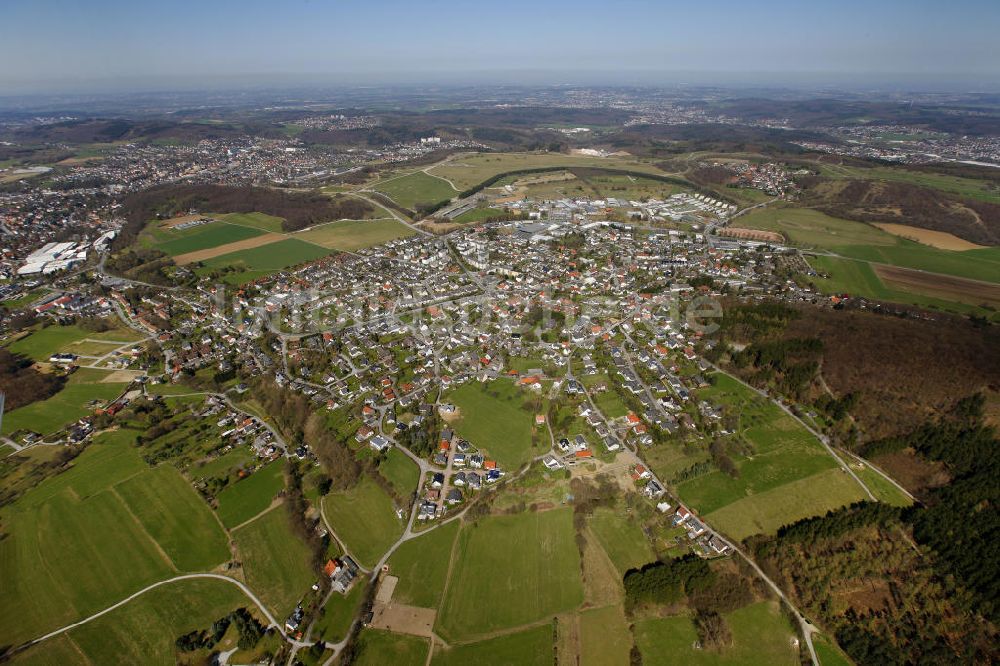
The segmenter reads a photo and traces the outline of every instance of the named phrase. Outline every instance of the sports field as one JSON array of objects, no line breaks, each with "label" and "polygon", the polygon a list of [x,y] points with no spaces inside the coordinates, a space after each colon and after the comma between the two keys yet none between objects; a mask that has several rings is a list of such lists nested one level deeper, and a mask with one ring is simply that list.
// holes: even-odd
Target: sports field
[{"label": "sports field", "polygon": [[226,527],[231,529],[252,518],[269,507],[279,491],[284,487],[283,467],[281,461],[275,461],[258,470],[246,478],[230,484],[220,492],[216,498],[218,504],[217,513],[219,518]]},{"label": "sports field", "polygon": [[[714,373],[715,385],[698,391],[698,397],[714,404],[729,404],[739,412],[738,433],[754,447],[752,455],[735,460],[739,475],[735,478],[716,470],[678,484],[676,488],[681,500],[731,537],[738,538],[758,532],[772,532],[782,525],[810,515],[817,515],[864,497],[862,488],[839,469],[837,462],[806,429],[768,400],[756,394],[729,375]],[[788,501],[791,492],[797,501]]]},{"label": "sports field", "polygon": [[799,663],[798,649],[793,646],[794,632],[775,602],[760,602],[723,615],[733,637],[733,645],[720,650],[694,648],[699,639],[690,617],[684,615],[662,618],[641,620],[634,625],[635,642],[642,654],[644,663],[663,664],[675,663],[713,666],[727,664],[739,664],[747,666],[777,666],[783,664],[794,665]]},{"label": "sports field", "polygon": [[219,618],[240,607],[246,607],[256,613],[256,607],[236,586],[220,580],[205,579],[181,581],[154,589],[119,609],[17,655],[12,663],[21,666],[80,663],[83,657],[91,664],[173,664],[177,658],[175,638],[188,632],[206,628]]},{"label": "sports field", "polygon": [[418,205],[431,205],[451,199],[458,193],[446,180],[419,171],[413,173],[381,181],[375,184],[373,189],[386,195],[398,204],[413,211]]},{"label": "sports field", "polygon": [[333,493],[323,499],[324,513],[335,533],[353,555],[366,567],[373,566],[402,532],[405,525],[396,515],[393,501],[375,482],[365,477],[353,488],[345,492]]},{"label": "sports field", "polygon": [[460,522],[456,520],[448,523],[414,539],[404,542],[394,553],[389,561],[390,573],[399,579],[394,591],[393,600],[401,603],[420,607],[435,608],[440,604],[452,555],[455,539],[458,534]]},{"label": "sports field", "polygon": [[412,236],[415,231],[393,219],[357,220],[345,220],[316,226],[302,232],[294,234],[294,238],[316,244],[327,248],[346,251],[353,251],[383,244],[391,240]]},{"label": "sports field", "polygon": [[233,532],[247,583],[277,617],[285,617],[290,613],[315,579],[310,563],[310,553],[304,542],[292,532],[287,510],[282,506],[278,506]]},{"label": "sports field", "polygon": [[[448,648],[437,647],[431,662],[432,666],[465,666],[472,664],[479,666],[550,666],[553,662],[553,629],[549,624],[528,630],[478,642],[452,646]],[[609,664],[617,662],[594,661],[580,663]]]},{"label": "sports field", "polygon": [[149,469],[132,443],[136,431],[119,430],[101,435],[74,461],[72,468],[39,484],[0,513],[7,536],[0,541],[0,575],[6,583],[0,602],[0,644],[17,643],[89,615],[154,582],[177,575],[179,568],[209,570],[228,559],[225,535],[195,491],[171,468]]},{"label": "sports field", "polygon": [[117,397],[126,389],[127,383],[110,382],[104,381],[112,375],[111,371],[86,368],[81,368],[71,375],[61,390],[49,398],[23,406],[4,415],[2,427],[2,433],[6,435],[21,429],[31,430],[45,435],[58,431],[63,427],[85,416],[93,414],[95,407],[90,405],[93,400],[101,404]]},{"label": "sports field", "polygon": [[576,546],[571,509],[564,508],[542,512],[531,512],[486,518],[460,531],[458,551],[461,555],[455,563],[438,619],[437,631],[447,640],[468,638],[537,621],[549,615],[578,607],[584,601],[580,574],[580,557]]},{"label": "sports field", "polygon": [[486,451],[490,457],[496,459],[505,469],[514,470],[536,455],[541,455],[542,451],[534,452],[531,447],[531,428],[534,414],[522,408],[523,403],[531,397],[527,391],[520,389],[508,380],[498,380],[490,383],[468,382],[452,392],[446,399],[459,407],[461,418],[454,425],[456,432],[475,446]]}]

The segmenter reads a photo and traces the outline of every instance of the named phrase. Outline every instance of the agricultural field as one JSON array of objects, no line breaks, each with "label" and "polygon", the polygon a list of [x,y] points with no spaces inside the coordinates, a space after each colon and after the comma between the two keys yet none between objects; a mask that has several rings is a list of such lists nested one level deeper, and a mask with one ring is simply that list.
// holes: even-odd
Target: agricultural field
[{"label": "agricultural field", "polygon": [[[684,502],[729,536],[739,538],[757,532],[771,532],[781,525],[811,515],[817,515],[864,497],[861,487],[837,467],[837,462],[804,427],[768,400],[759,396],[727,374],[714,373],[715,385],[698,392],[698,397],[714,404],[728,405],[740,415],[736,433],[752,445],[753,455],[736,459],[737,479],[716,470],[677,484],[677,493]],[[788,501],[792,493],[797,501]]]},{"label": "agricultural field", "polygon": [[580,662],[584,664],[628,664],[632,645],[632,639],[622,606],[610,606],[606,608],[585,610],[579,614],[579,640]]},{"label": "agricultural field", "polygon": [[[457,645],[447,648],[437,647],[431,662],[432,666],[465,666],[472,664],[479,666],[506,666],[514,664],[521,666],[550,666],[553,662],[553,628],[549,625],[543,625],[539,627],[479,642]],[[615,662],[594,661],[582,663],[610,664]]]},{"label": "agricultural field", "polygon": [[454,564],[437,623],[437,631],[447,640],[467,638],[540,620],[550,615],[578,607],[584,601],[580,574],[580,557],[576,546],[571,509],[556,510],[489,517],[460,531],[458,548],[459,558]]},{"label": "agricultural field", "polygon": [[361,666],[382,666],[389,664],[396,666],[424,666],[428,657],[429,643],[427,639],[375,629],[367,628],[359,634],[356,656],[352,663]]},{"label": "agricultural field", "polygon": [[272,462],[249,476],[228,486],[221,491],[216,498],[218,505],[217,514],[222,523],[228,528],[233,528],[251,519],[269,507],[279,491],[284,487],[283,465],[279,462]]},{"label": "agricultural field", "polygon": [[279,506],[241,527],[233,533],[247,583],[276,616],[285,617],[290,613],[315,579],[310,563],[310,554],[307,546],[292,530],[288,514],[284,507]]},{"label": "agricultural field", "polygon": [[2,434],[6,435],[21,429],[32,430],[44,435],[56,432],[65,426],[85,416],[93,414],[95,406],[90,405],[95,401],[100,404],[118,397],[124,391],[128,384],[119,382],[107,382],[114,372],[87,368],[81,368],[71,375],[62,389],[54,395],[44,400],[35,402],[16,409],[4,415],[2,427]]},{"label": "agricultural field", "polygon": [[614,510],[606,508],[598,508],[588,522],[590,528],[622,577],[630,569],[637,568],[654,561],[656,557],[640,525],[623,514],[622,509]]},{"label": "agricultural field", "polygon": [[222,222],[215,222],[192,228],[192,232],[175,239],[167,240],[157,243],[153,247],[172,256],[182,255],[200,250],[204,250],[263,235],[264,231],[254,228]]},{"label": "agricultural field", "polygon": [[[8,583],[0,605],[0,644],[15,644],[95,612],[152,583],[177,575],[179,567],[208,570],[228,559],[225,536],[195,492],[173,469],[149,469],[132,443],[136,431],[118,430],[100,435],[73,463],[72,468],[37,485],[0,513],[7,537],[0,541],[0,575]],[[86,566],[76,567],[72,576],[65,575],[64,562],[86,562]]]},{"label": "agricultural field", "polygon": [[12,663],[20,666],[78,663],[82,657],[94,664],[131,663],[175,663],[177,655],[174,639],[188,632],[205,628],[221,617],[238,608],[245,607],[256,613],[256,606],[236,586],[221,580],[204,579],[180,581],[151,590],[126,605],[88,623],[16,655]]},{"label": "agricultural field", "polygon": [[583,166],[625,169],[659,174],[663,172],[650,164],[641,162],[631,157],[595,157],[554,153],[477,153],[453,159],[446,163],[431,168],[429,172],[450,180],[458,189],[463,190],[478,184],[491,177],[504,172],[534,168],[561,166]]},{"label": "agricultural field", "polygon": [[843,257],[990,282],[1000,282],[1000,248],[971,249],[959,252],[939,249],[896,236],[868,224],[831,217],[815,210],[789,207],[757,209],[739,219],[740,226],[780,232],[794,245],[833,251]]},{"label": "agricultural field", "polygon": [[373,186],[375,190],[384,194],[403,207],[412,210],[421,205],[431,205],[452,199],[458,192],[445,180],[419,171],[413,173],[388,179],[377,183]]},{"label": "agricultural field", "polygon": [[484,450],[503,467],[509,470],[515,470],[536,455],[540,455],[543,451],[533,452],[531,445],[531,429],[535,412],[523,409],[522,405],[533,397],[506,379],[485,384],[477,382],[466,383],[447,396],[446,400],[455,404],[460,411],[461,418],[454,425],[455,431],[475,446]]},{"label": "agricultural field", "polygon": [[412,236],[415,232],[410,228],[391,218],[385,219],[361,220],[348,220],[333,222],[312,227],[304,231],[294,234],[294,238],[316,244],[326,248],[345,251],[354,251],[383,244],[392,240]]},{"label": "agricultural field", "polygon": [[328,495],[323,499],[323,509],[325,517],[336,535],[361,564],[367,567],[373,566],[404,530],[404,522],[396,516],[396,511],[393,500],[373,481],[365,476],[353,489]]},{"label": "agricultural field", "polygon": [[218,216],[221,220],[229,224],[255,228],[267,232],[280,233],[284,231],[283,226],[284,219],[282,218],[258,212],[250,213],[231,213]]},{"label": "agricultural field", "polygon": [[416,489],[420,478],[420,471],[416,464],[405,454],[395,448],[390,449],[385,459],[378,468],[379,473],[389,482],[400,496],[407,497]]},{"label": "agricultural field", "polygon": [[251,281],[280,270],[326,256],[331,253],[330,249],[292,237],[262,246],[225,254],[204,260],[204,268],[198,269],[199,273],[205,274],[214,269],[226,268],[234,271],[223,278],[228,282],[237,284]]},{"label": "agricultural field", "polygon": [[455,540],[459,532],[460,521],[454,520],[418,537],[405,542],[396,550],[388,562],[391,574],[399,579],[394,591],[393,600],[404,604],[435,609],[441,603],[441,596],[445,586]]},{"label": "agricultural field", "polygon": [[694,648],[698,640],[695,628],[690,618],[684,615],[642,620],[635,623],[633,636],[645,662],[657,664],[678,663],[701,665],[741,664],[747,666],[776,666],[782,664],[795,665],[799,663],[799,653],[793,642],[796,638],[794,631],[775,603],[764,601],[723,615],[732,633],[733,644],[720,650]]},{"label": "agricultural field", "polygon": [[144,336],[135,330],[117,326],[108,331],[98,332],[86,331],[75,325],[62,326],[58,325],[51,325],[33,331],[29,335],[20,338],[7,346],[9,351],[27,356],[37,361],[47,361],[51,355],[58,352],[82,353],[74,349],[86,341],[98,341],[104,343],[118,342],[124,344],[141,340]]}]

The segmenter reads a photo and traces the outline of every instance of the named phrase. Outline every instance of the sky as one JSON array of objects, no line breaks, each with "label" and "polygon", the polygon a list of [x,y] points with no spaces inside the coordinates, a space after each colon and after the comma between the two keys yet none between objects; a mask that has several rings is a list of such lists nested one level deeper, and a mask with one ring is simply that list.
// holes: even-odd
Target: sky
[{"label": "sky", "polygon": [[0,94],[95,89],[161,89],[178,86],[316,81],[330,83],[437,83],[499,80],[532,83],[648,83],[697,80],[763,82],[909,82],[915,85],[948,82],[971,89],[1000,91],[1000,0],[743,0],[677,1],[507,0],[500,2],[441,0],[170,0],[0,0]]}]

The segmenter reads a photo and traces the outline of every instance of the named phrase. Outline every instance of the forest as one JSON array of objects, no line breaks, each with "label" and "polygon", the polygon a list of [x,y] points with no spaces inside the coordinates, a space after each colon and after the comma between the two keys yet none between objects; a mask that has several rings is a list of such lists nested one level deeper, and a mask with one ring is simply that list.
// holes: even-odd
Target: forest
[{"label": "forest", "polygon": [[33,360],[0,347],[0,392],[6,394],[5,410],[12,410],[52,396],[60,390],[65,382],[65,376],[40,372],[35,368]]}]

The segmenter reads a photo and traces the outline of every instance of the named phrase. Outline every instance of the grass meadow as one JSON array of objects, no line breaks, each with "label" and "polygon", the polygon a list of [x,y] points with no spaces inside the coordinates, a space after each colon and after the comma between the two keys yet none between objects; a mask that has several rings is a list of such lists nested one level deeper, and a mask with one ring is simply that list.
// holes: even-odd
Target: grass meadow
[{"label": "grass meadow", "polygon": [[486,384],[475,382],[466,383],[450,394],[446,399],[456,405],[461,413],[461,419],[454,424],[456,432],[475,446],[486,451],[506,469],[513,470],[540,453],[531,451],[531,430],[534,412],[525,411],[522,406],[531,396],[507,380],[500,380]]},{"label": "grass meadow", "polygon": [[366,477],[355,487],[347,491],[329,494],[323,500],[323,506],[326,517],[337,536],[360,562],[367,567],[373,566],[404,530],[404,522],[397,517],[392,499],[373,481]]}]

